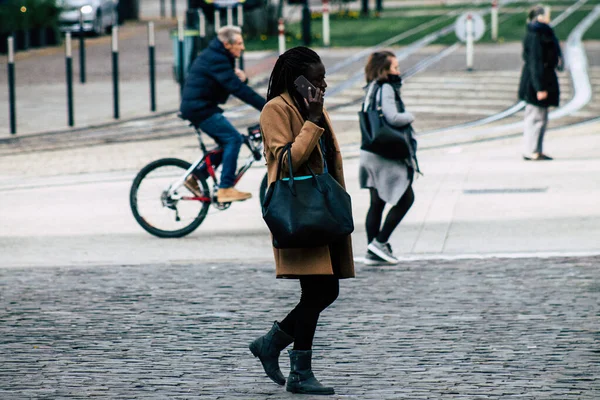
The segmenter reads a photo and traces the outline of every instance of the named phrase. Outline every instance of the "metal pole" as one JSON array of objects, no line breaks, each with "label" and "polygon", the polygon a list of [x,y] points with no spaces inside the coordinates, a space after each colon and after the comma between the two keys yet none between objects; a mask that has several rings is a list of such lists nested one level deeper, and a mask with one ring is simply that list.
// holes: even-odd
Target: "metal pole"
[{"label": "metal pole", "polygon": [[214,21],[215,33],[217,33],[221,26],[221,15],[220,10],[219,8],[215,8],[214,15]]},{"label": "metal pole", "polygon": [[150,109],[152,112],[156,111],[156,94],[155,71],[155,40],[154,23],[149,21],[148,26],[149,55],[149,68],[150,90]]},{"label": "metal pole", "polygon": [[85,34],[83,26],[84,20],[82,10],[79,11],[80,19],[79,44],[80,72],[80,83],[86,83],[86,65],[85,38]]},{"label": "metal pole", "polygon": [[285,34],[284,19],[280,18],[278,22],[278,35],[279,53],[280,55],[284,53],[286,51]]},{"label": "metal pole", "polygon": [[16,112],[15,89],[15,77],[14,54],[14,36],[9,36],[7,40],[8,50],[8,75],[9,97],[9,108],[10,130],[10,134],[16,134]]},{"label": "metal pole", "polygon": [[302,18],[302,28],[303,44],[310,47],[312,38],[311,35],[311,15],[308,0],[305,0],[303,5]]},{"label": "metal pole", "polygon": [[114,25],[112,29],[112,55],[113,77],[113,90],[114,118],[119,120],[119,84],[118,45],[118,26]]},{"label": "metal pole", "polygon": [[330,21],[329,4],[329,0],[323,0],[322,6],[323,10],[323,45],[327,47],[330,46]]},{"label": "metal pole", "polygon": [[198,53],[200,53],[204,47],[205,46],[206,30],[206,21],[205,16],[202,10],[198,8],[197,13],[198,11],[199,25],[198,47]]},{"label": "metal pole", "polygon": [[[241,29],[243,26],[244,21],[243,14],[243,5],[241,2],[237,7],[237,24]],[[239,60],[239,68],[243,70],[244,70],[245,66],[244,56],[244,52],[242,50]]]},{"label": "metal pole", "polygon": [[165,0],[160,0],[160,17],[164,19],[165,17],[166,19],[166,7]]},{"label": "metal pole", "polygon": [[233,26],[233,8],[231,7],[227,7],[226,11],[226,15],[227,25],[231,26],[232,24]]},{"label": "metal pole", "polygon": [[184,59],[184,23],[183,18],[179,17],[178,20],[178,51],[179,67],[178,65],[179,75],[180,93],[182,94],[184,86],[185,80],[184,76],[185,72]]},{"label": "metal pole", "polygon": [[368,16],[369,14],[369,0],[362,0],[361,3],[361,14],[364,16]]},{"label": "metal pole", "polygon": [[176,0],[171,0],[171,16],[172,18],[176,18],[177,17],[177,13]]},{"label": "metal pole", "polygon": [[243,11],[244,13],[243,3],[239,3],[237,6],[237,23],[239,27],[243,27],[244,23],[244,18]]},{"label": "metal pole", "polygon": [[72,57],[72,42],[71,33],[67,32],[65,36],[66,68],[67,97],[68,119],[68,126],[73,127],[74,125],[74,112],[73,89],[73,80]]},{"label": "metal pole", "polygon": [[466,25],[466,62],[468,71],[472,71],[473,67],[474,40],[473,33],[473,19],[470,13],[467,18]]},{"label": "metal pole", "polygon": [[498,37],[498,4],[497,0],[493,0],[492,2],[491,17],[491,37],[493,41],[497,41]]}]

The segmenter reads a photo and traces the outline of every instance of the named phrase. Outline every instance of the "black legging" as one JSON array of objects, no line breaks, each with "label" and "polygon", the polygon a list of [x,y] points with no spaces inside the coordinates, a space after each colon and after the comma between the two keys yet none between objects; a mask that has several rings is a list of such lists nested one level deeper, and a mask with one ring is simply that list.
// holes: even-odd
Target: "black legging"
[{"label": "black legging", "polygon": [[381,243],[387,243],[392,233],[404,217],[414,202],[414,193],[410,185],[396,205],[391,208],[386,218],[382,228],[381,221],[386,203],[379,197],[376,189],[370,188],[371,203],[366,218],[366,229],[369,244],[375,238]]},{"label": "black legging", "polygon": [[311,348],[319,316],[322,311],[335,301],[339,293],[339,280],[336,276],[322,275],[308,276],[300,278],[301,291],[301,297],[299,302],[295,308],[279,323],[280,328],[285,332],[294,338],[293,350],[310,350]]}]

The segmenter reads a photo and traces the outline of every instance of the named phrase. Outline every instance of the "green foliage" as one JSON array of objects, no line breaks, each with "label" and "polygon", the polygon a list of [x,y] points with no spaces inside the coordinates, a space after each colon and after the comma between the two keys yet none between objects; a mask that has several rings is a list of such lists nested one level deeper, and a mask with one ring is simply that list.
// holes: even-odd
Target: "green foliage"
[{"label": "green foliage", "polygon": [[7,33],[15,31],[44,27],[54,27],[57,25],[60,9],[57,5],[55,0],[9,0],[0,4],[0,33]]}]

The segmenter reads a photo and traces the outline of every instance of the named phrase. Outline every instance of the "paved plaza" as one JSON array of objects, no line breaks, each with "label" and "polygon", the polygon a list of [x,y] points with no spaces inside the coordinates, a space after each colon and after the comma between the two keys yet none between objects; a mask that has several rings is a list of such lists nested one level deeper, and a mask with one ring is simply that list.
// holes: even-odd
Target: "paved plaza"
[{"label": "paved plaza", "polygon": [[[473,73],[464,71],[465,47],[396,47],[403,73],[440,54],[446,55],[404,80],[403,100],[416,117],[421,175],[414,183],[416,202],[389,241],[402,262],[396,266],[367,266],[363,263],[367,245],[364,224],[370,196],[358,184],[360,134],[356,115],[362,96],[364,58],[351,58],[365,49],[318,49],[330,73],[326,101],[341,147],[348,191],[351,195],[356,228],[353,237],[357,278],[342,281],[339,299],[321,315],[315,341],[314,371],[322,382],[337,389],[333,399],[457,399],[600,400],[600,60],[600,42],[584,42],[589,76],[574,77],[588,82],[593,95],[581,107],[551,121],[543,150],[555,158],[553,162],[526,162],[521,159],[522,112],[487,123],[480,122],[514,106],[521,65],[520,43],[478,45]],[[63,53],[60,47],[17,54],[18,135],[8,135],[8,120],[0,119],[0,399],[273,399],[310,398],[291,394],[270,381],[246,346],[288,312],[300,298],[296,280],[276,280],[269,232],[262,220],[257,190],[266,171],[263,161],[254,164],[237,186],[256,197],[222,212],[212,208],[200,228],[184,238],[169,240],[152,237],[136,223],[129,207],[129,188],[139,169],[157,158],[175,157],[193,162],[199,155],[196,137],[186,123],[175,116],[180,91],[172,76],[170,21],[157,21],[158,114],[149,113],[145,25],[127,24],[122,27],[122,122],[112,121],[109,36],[88,40],[88,84],[76,84],[76,128],[66,129]],[[247,53],[247,73],[263,95],[276,52]],[[240,131],[258,120],[258,113],[232,101],[225,112]],[[560,74],[563,107],[579,94],[569,71]],[[146,2],[143,18],[157,17],[159,2]],[[281,356],[282,371],[287,375],[289,363],[286,353]],[[7,98],[0,98],[0,109],[7,109]],[[0,86],[6,86],[5,74],[0,74]]]},{"label": "paved plaza", "polygon": [[[316,338],[314,368],[322,382],[336,387],[337,399],[598,399],[600,395],[600,274],[598,257],[583,258],[505,259],[406,262],[394,267],[366,267],[359,264],[356,279],[342,281],[339,300],[321,316]],[[292,308],[299,295],[297,280],[275,280],[272,265],[261,263],[198,263],[136,266],[106,266],[11,269],[0,269],[0,300],[4,306],[0,319],[0,399],[46,398],[134,398],[279,399],[298,398],[268,380],[246,345]],[[287,373],[289,362],[282,353],[282,370]]]}]

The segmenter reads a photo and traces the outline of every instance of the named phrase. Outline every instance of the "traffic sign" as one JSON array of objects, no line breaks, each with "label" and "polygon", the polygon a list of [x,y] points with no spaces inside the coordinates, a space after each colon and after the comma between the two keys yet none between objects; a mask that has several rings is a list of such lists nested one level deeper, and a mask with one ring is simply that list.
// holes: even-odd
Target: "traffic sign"
[{"label": "traffic sign", "polygon": [[471,17],[473,29],[472,36],[473,34],[473,40],[476,41],[480,40],[483,36],[485,32],[485,23],[483,17],[477,12],[467,12],[459,16],[455,24],[455,31],[456,35],[460,41],[465,42],[467,41],[467,22]]}]

